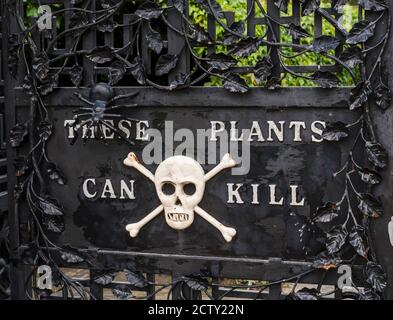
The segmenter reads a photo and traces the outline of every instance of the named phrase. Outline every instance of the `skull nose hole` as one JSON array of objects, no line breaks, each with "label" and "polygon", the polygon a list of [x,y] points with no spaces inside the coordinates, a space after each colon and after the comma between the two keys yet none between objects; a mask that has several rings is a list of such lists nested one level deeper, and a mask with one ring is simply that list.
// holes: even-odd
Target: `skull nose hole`
[{"label": "skull nose hole", "polygon": [[194,194],[196,191],[196,185],[193,183],[188,183],[183,186],[183,191],[186,195],[190,196]]},{"label": "skull nose hole", "polygon": [[179,199],[179,197],[176,201],[175,205],[181,206],[182,205]]}]

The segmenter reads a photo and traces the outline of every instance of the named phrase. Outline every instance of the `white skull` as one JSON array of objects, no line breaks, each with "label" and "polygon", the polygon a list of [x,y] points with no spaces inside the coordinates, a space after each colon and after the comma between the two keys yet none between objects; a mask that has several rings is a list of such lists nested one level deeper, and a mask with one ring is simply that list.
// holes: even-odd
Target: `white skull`
[{"label": "white skull", "polygon": [[187,228],[194,222],[194,209],[200,202],[203,196],[205,187],[204,172],[200,164],[191,158],[183,156],[174,156],[167,159],[160,164],[157,169],[154,178],[157,193],[160,200],[164,207],[166,223],[175,230],[182,230]]}]

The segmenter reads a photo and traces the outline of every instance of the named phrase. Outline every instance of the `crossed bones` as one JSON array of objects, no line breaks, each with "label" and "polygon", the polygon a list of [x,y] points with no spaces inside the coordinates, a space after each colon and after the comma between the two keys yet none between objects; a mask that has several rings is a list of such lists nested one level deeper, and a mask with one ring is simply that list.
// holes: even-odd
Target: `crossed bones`
[{"label": "crossed bones", "polygon": [[[203,218],[220,231],[226,241],[229,243],[236,234],[236,229],[225,226],[200,207],[196,205],[193,209],[193,211]],[[131,237],[136,237],[142,227],[160,214],[164,209],[164,205],[161,204],[138,222],[126,225],[126,229],[129,233]],[[124,165],[134,168],[154,183],[156,183],[155,176],[145,167],[140,163],[134,153],[130,153],[124,161],[123,160]],[[203,184],[211,179],[223,170],[229,168],[234,167],[236,163],[229,154],[226,154],[220,163],[210,171],[203,176]],[[201,169],[201,170],[203,174],[203,169]]]}]

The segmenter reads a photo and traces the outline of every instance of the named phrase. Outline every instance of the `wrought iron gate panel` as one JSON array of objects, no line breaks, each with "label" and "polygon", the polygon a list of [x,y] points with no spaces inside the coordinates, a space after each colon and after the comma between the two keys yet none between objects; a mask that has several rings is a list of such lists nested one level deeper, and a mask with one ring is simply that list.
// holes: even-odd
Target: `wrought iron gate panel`
[{"label": "wrought iron gate panel", "polygon": [[[206,10],[206,22],[201,30],[186,21],[177,6],[189,2],[169,0],[165,12],[153,5],[149,14],[160,16],[156,22],[144,10],[135,16],[138,5],[131,1],[80,1],[40,0],[32,3],[51,6],[58,13],[52,16],[53,29],[41,31],[37,29],[36,18],[24,16],[25,10],[22,1],[2,1],[3,33],[6,37],[3,66],[7,124],[10,129],[21,123],[29,123],[29,143],[18,148],[8,145],[8,181],[10,225],[12,293],[14,298],[26,298],[31,289],[25,285],[33,274],[32,270],[35,247],[31,238],[33,234],[32,214],[17,187],[23,179],[15,165],[21,155],[29,154],[39,140],[35,123],[24,121],[37,118],[42,99],[53,125],[53,135],[48,146],[48,155],[62,166],[71,186],[76,186],[79,177],[72,177],[72,169],[81,168],[90,174],[98,168],[97,161],[109,163],[109,172],[119,175],[121,159],[131,147],[116,141],[105,148],[88,142],[84,150],[80,140],[73,146],[67,146],[62,131],[64,119],[71,119],[75,110],[82,105],[75,92],[89,98],[90,87],[99,82],[109,82],[118,96],[139,92],[131,101],[139,106],[122,112],[123,116],[140,119],[151,117],[160,124],[169,119],[181,119],[182,124],[190,128],[213,115],[229,121],[231,115],[244,121],[259,117],[280,120],[280,115],[290,119],[302,119],[353,122],[361,115],[360,109],[348,111],[348,98],[354,92],[352,88],[340,87],[336,76],[332,79],[331,74],[350,77],[353,86],[357,75],[342,61],[343,45],[349,34],[337,21],[341,16],[335,0],[313,8],[313,32],[305,45],[298,33],[308,32],[297,28],[307,14],[303,12],[307,6],[299,1],[290,1],[292,10],[286,15],[270,0],[265,5],[252,0],[245,1],[246,25],[240,37],[234,23],[237,12],[213,9],[215,1],[196,1]],[[102,213],[96,214],[108,233],[103,238],[94,224],[94,214],[86,215],[87,221],[78,224],[75,208],[83,204],[78,195],[68,196],[74,188],[51,185],[46,188],[72,212],[65,217],[65,231],[60,235],[52,233],[49,238],[53,245],[44,238],[40,242],[42,251],[49,244],[50,259],[39,263],[51,262],[51,266],[89,270],[90,276],[78,282],[91,289],[88,298],[104,299],[104,289],[135,292],[142,291],[150,300],[156,297],[158,273],[172,276],[172,298],[199,298],[202,291],[216,299],[225,296],[274,299],[283,298],[282,283],[291,282],[332,286],[338,299],[341,293],[337,288],[337,273],[330,270],[330,263],[318,269],[312,257],[285,255],[282,249],[262,242],[262,235],[256,236],[260,251],[219,242],[218,237],[194,232],[184,247],[182,237],[158,235],[154,238],[155,247],[142,241],[131,242],[125,235],[120,235],[126,215],[119,209],[118,216],[111,218]],[[385,214],[378,220],[370,222],[375,255],[369,259],[380,262],[388,278],[385,297],[392,298],[393,257],[386,227],[391,217],[392,180],[390,163],[384,170],[384,181],[375,191],[382,197]],[[308,154],[324,154],[318,158],[329,170],[320,175],[322,181],[305,178],[304,183],[315,184],[316,194],[322,193],[322,185],[330,184],[323,195],[315,197],[322,202],[338,190],[327,177],[346,163],[349,141],[336,146],[305,148],[300,159]],[[387,150],[391,161],[393,151],[391,136],[393,129],[391,108],[383,112],[373,107],[370,112],[379,141]],[[366,18],[375,22],[375,35],[386,34],[393,5],[388,3],[389,13],[380,17],[380,12],[367,12]],[[280,87],[285,74],[304,77],[325,88]],[[315,58],[315,65],[293,65],[285,55],[296,56],[306,49],[324,56]],[[379,54],[371,49],[365,64],[360,63],[359,74],[367,75],[374,67]],[[366,287],[363,266],[357,259],[353,269],[353,278],[359,287]],[[148,192],[134,209],[148,207],[157,200],[153,190],[138,180]],[[239,64],[240,59],[252,55],[269,57],[261,64],[259,76],[255,65]],[[167,72],[157,72],[157,60],[164,54],[177,61]],[[235,283],[227,286],[219,282],[220,278],[269,281],[252,286]],[[384,74],[391,84],[391,69],[389,61],[393,48],[390,41],[383,59]],[[158,34],[162,37],[160,54],[155,53],[148,38]],[[123,274],[114,282],[110,272],[124,269],[132,270],[127,285]],[[219,190],[207,188],[207,196],[217,196],[217,208],[225,204]],[[222,87],[203,87],[210,77],[220,78]],[[25,66],[43,76],[38,88]],[[318,206],[315,200],[300,215],[311,216]],[[332,25],[334,31],[329,39],[325,38],[323,25],[327,22]],[[288,38],[292,34],[286,53],[281,52],[277,44]],[[377,36],[367,42],[368,47],[381,44],[381,38]],[[250,88],[238,75],[246,76],[253,74]],[[246,230],[242,217],[233,218],[242,230]],[[23,22],[32,27],[31,34],[20,27]],[[45,291],[36,290],[42,298],[60,298],[56,296],[47,297]],[[66,287],[62,292],[64,298],[72,298]],[[198,48],[207,48],[200,57],[195,54]],[[23,56],[24,46],[30,47],[29,56]],[[155,222],[154,227],[161,232],[163,223]],[[266,38],[255,37],[258,32],[267,32]],[[312,170],[312,158],[303,171]],[[72,149],[80,157],[76,162],[72,157]],[[136,145],[133,150],[141,152],[144,145]],[[274,154],[278,149],[266,147],[267,152]],[[190,243],[197,243],[200,237],[200,247],[194,248]],[[32,59],[32,65],[17,62]],[[264,165],[262,153],[255,152]],[[375,106],[376,100],[370,96],[370,104]],[[146,242],[150,236],[147,232],[142,239]],[[72,261],[79,255],[83,261]],[[359,20],[364,13],[359,7]],[[305,186],[309,194],[313,186]],[[94,229],[88,237],[89,225]],[[94,159],[89,159],[89,154],[95,153]],[[85,212],[95,212],[94,206]],[[205,278],[214,279],[208,285]],[[356,150],[358,157],[364,151]],[[218,181],[225,185],[224,177]]]}]

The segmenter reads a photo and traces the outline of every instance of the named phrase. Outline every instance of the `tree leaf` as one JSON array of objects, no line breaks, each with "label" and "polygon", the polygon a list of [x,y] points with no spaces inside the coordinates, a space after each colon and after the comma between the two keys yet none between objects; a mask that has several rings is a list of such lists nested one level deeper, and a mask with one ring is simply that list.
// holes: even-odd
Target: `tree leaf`
[{"label": "tree leaf", "polygon": [[294,23],[290,23],[286,28],[291,36],[294,38],[292,39],[298,40],[302,38],[309,37],[310,35],[308,32],[299,25],[295,25]]},{"label": "tree leaf", "polygon": [[344,245],[345,244],[348,233],[345,228],[346,227],[340,226],[336,226],[327,233],[327,239],[326,248],[328,253],[331,254],[338,253]]},{"label": "tree leaf", "polygon": [[322,134],[322,138],[327,141],[339,141],[349,136],[349,131],[345,124],[339,121],[338,122],[334,122],[332,123],[328,122]]},{"label": "tree leaf", "polygon": [[178,55],[166,54],[162,55],[161,55],[156,63],[155,70],[155,75],[158,76],[166,75],[167,74],[176,67],[179,58]]},{"label": "tree leaf", "polygon": [[289,0],[275,0],[274,3],[282,12],[287,13],[288,11],[288,4]]},{"label": "tree leaf", "polygon": [[158,55],[160,54],[164,46],[164,44],[161,36],[160,33],[150,28],[146,36],[147,43],[149,48],[153,51]]},{"label": "tree leaf", "polygon": [[354,88],[351,91],[349,102],[349,108],[350,110],[354,110],[363,106],[363,104],[367,102],[368,100],[369,95],[372,93],[372,89],[369,83],[361,82]]},{"label": "tree leaf", "polygon": [[138,56],[136,56],[133,60],[130,66],[130,69],[131,73],[137,82],[141,85],[146,85],[146,74],[144,65],[142,59]]},{"label": "tree leaf", "polygon": [[368,142],[365,143],[366,151],[366,152],[368,156],[368,160],[375,166],[382,169],[382,168],[386,167],[388,160],[388,155],[384,148],[378,143]]},{"label": "tree leaf", "polygon": [[334,218],[338,217],[337,208],[337,203],[327,202],[322,206],[317,208],[316,213],[313,219],[313,221],[321,223],[327,223],[331,222]]},{"label": "tree leaf", "polygon": [[103,64],[109,62],[114,58],[113,49],[107,46],[98,46],[90,51],[86,56],[89,59],[93,62],[99,64]]},{"label": "tree leaf", "polygon": [[264,56],[263,58],[258,61],[254,68],[254,74],[257,80],[258,85],[268,80],[272,73],[273,65],[273,64],[269,56]]},{"label": "tree leaf", "polygon": [[233,58],[223,53],[214,53],[208,56],[209,60],[205,62],[211,67],[218,70],[223,71],[227,70],[236,65],[237,61]]},{"label": "tree leaf", "polygon": [[105,286],[112,283],[114,279],[116,276],[117,272],[109,271],[111,272],[104,272],[94,277],[93,281],[97,284],[102,285],[100,286]]},{"label": "tree leaf", "polygon": [[160,8],[157,4],[157,3],[150,1],[146,1],[141,4],[135,12],[134,14],[143,19],[147,20],[156,19],[162,15],[164,9]]},{"label": "tree leaf", "polygon": [[359,4],[364,10],[373,11],[383,11],[387,9],[386,5],[383,1],[371,0],[359,0]]},{"label": "tree leaf", "polygon": [[374,35],[375,29],[376,24],[366,20],[362,20],[362,21],[356,23],[351,30],[348,35],[346,41],[346,43],[350,44],[354,44],[365,43],[368,39]]},{"label": "tree leaf", "polygon": [[132,291],[127,285],[123,284],[119,284],[112,288],[112,292],[115,297],[120,300],[126,300],[132,296]]},{"label": "tree leaf", "polygon": [[367,257],[368,247],[366,246],[365,235],[365,230],[363,227],[354,225],[349,235],[349,242],[358,254],[363,257],[367,259]]},{"label": "tree leaf", "polygon": [[21,146],[25,141],[26,138],[28,134],[28,127],[27,123],[24,123],[20,124],[16,124],[15,127],[10,130],[10,136],[9,141],[12,148],[17,148]]},{"label": "tree leaf", "polygon": [[391,89],[382,82],[381,81],[374,91],[376,98],[376,103],[379,108],[383,110],[385,110],[389,108],[391,104],[392,98]]},{"label": "tree leaf", "polygon": [[184,73],[180,73],[176,75],[174,80],[169,84],[169,90],[172,91],[178,88],[179,87],[186,85],[187,81],[189,77],[190,76]]},{"label": "tree leaf", "polygon": [[237,43],[234,52],[233,50],[233,55],[238,56],[242,58],[246,58],[247,57],[258,50],[264,39],[256,38],[249,37],[242,40]]},{"label": "tree leaf", "polygon": [[363,193],[358,196],[359,200],[359,204],[358,207],[361,212],[366,216],[370,217],[371,218],[378,218],[382,216],[383,214],[383,210],[381,202],[372,195],[367,193]]},{"label": "tree leaf", "polygon": [[111,86],[115,85],[123,78],[127,68],[124,62],[120,61],[116,61],[112,63],[109,68],[109,83]]},{"label": "tree leaf", "polygon": [[127,279],[128,282],[133,286],[139,288],[143,288],[150,284],[149,283],[143,275],[142,273],[135,271],[130,270],[128,269],[124,269],[125,275]]},{"label": "tree leaf", "polygon": [[75,87],[79,87],[83,78],[83,69],[80,65],[76,64],[70,69],[70,79],[73,84]]},{"label": "tree leaf", "polygon": [[341,43],[342,42],[338,39],[330,36],[322,35],[322,36],[315,38],[314,42],[311,46],[310,49],[313,51],[318,53],[327,52],[331,50],[335,50]]},{"label": "tree leaf", "polygon": [[366,265],[364,270],[367,283],[371,285],[373,289],[379,292],[383,292],[387,285],[387,280],[386,275],[380,265],[372,261],[368,261]]},{"label": "tree leaf", "polygon": [[319,7],[320,3],[320,0],[301,0],[302,4],[302,15],[308,15],[315,12]]},{"label": "tree leaf", "polygon": [[235,74],[226,74],[225,77],[225,81],[223,87],[227,90],[233,93],[244,93],[248,91],[248,87],[244,79],[242,79],[239,75]]},{"label": "tree leaf", "polygon": [[349,68],[353,68],[359,64],[363,63],[362,57],[362,53],[361,49],[357,46],[351,46],[344,50],[344,51],[339,57],[339,59],[345,63]]},{"label": "tree leaf", "polygon": [[373,185],[379,184],[382,180],[382,176],[380,174],[373,170],[371,170],[367,168],[360,168],[362,169],[358,169],[357,171],[360,177],[363,182],[369,183]]},{"label": "tree leaf", "polygon": [[339,259],[334,255],[327,252],[322,252],[316,256],[313,261],[312,267],[327,270],[334,268],[338,268],[337,267],[339,263]]},{"label": "tree leaf", "polygon": [[338,86],[339,81],[335,74],[332,73],[327,71],[318,71],[311,75],[312,80],[317,84],[323,88],[330,88]]},{"label": "tree leaf", "polygon": [[[234,34],[226,30],[223,34],[223,41],[222,41],[224,45],[232,45],[234,44],[241,39],[240,35],[243,35],[245,31],[245,25],[243,21],[236,21],[238,22],[233,22],[229,27],[229,29],[235,33],[237,34]],[[235,35],[238,34],[239,36]]]},{"label": "tree leaf", "polygon": [[208,13],[212,13],[211,14],[216,16],[220,19],[224,19],[225,17],[222,11],[222,9],[219,3],[215,0],[209,0],[212,10],[210,8],[209,4],[207,0],[195,0],[196,3],[204,10]]}]

